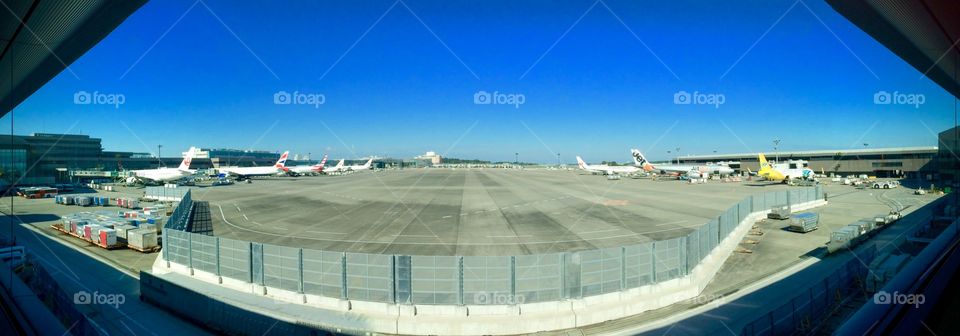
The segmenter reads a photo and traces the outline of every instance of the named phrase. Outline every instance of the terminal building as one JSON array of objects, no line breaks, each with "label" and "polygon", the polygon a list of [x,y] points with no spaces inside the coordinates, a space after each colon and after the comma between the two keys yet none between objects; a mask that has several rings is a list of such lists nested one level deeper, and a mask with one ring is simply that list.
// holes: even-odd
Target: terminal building
[{"label": "terminal building", "polygon": [[[806,151],[782,151],[778,153],[764,153],[768,160],[774,161],[778,158],[782,161],[793,159],[808,160],[811,169],[818,173],[843,175],[856,174],[864,174],[880,177],[899,177],[913,179],[933,180],[938,178],[938,166],[937,161],[941,151],[935,146],[928,147],[879,148],[871,149],[826,150]],[[758,153],[739,153],[731,154],[695,155],[679,157],[679,162],[687,164],[703,164],[713,162],[727,162],[736,170],[742,172],[759,170]]]}]

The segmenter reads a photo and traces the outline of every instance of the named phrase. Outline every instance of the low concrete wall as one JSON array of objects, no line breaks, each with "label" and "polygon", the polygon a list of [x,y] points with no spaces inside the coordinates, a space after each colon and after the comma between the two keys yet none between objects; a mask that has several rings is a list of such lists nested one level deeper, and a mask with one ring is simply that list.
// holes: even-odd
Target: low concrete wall
[{"label": "low concrete wall", "polygon": [[[326,330],[343,332],[347,330],[420,335],[472,335],[476,334],[497,335],[525,333],[580,327],[617,319],[664,307],[696,297],[703,291],[756,222],[766,217],[769,209],[748,214],[731,233],[686,276],[679,278],[618,292],[569,300],[503,306],[410,305],[393,304],[326,298],[235,281],[164,260],[160,255],[154,264],[152,281],[161,282],[165,274],[175,273],[188,276],[192,279],[259,296],[266,302],[281,302],[295,304],[302,309],[316,311],[299,318],[284,316],[282,312],[270,312],[262,313],[283,320],[294,320],[293,326],[309,325]],[[824,199],[791,206],[793,211],[801,211],[827,204]],[[163,304],[168,308],[188,310],[184,314],[193,314],[195,306]],[[232,320],[225,319],[219,322],[231,328]],[[230,297],[222,297],[223,304],[231,304]],[[207,318],[203,324],[219,323]],[[190,291],[186,287],[177,291]],[[252,312],[246,312],[242,314],[259,314]],[[149,295],[151,287],[146,286]],[[204,293],[190,293],[195,296]]]}]

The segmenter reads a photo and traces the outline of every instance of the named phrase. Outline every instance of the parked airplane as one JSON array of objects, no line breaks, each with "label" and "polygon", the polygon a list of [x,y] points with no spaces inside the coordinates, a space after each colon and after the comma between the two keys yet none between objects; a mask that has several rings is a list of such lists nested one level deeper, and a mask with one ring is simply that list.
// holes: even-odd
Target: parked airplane
[{"label": "parked airplane", "polygon": [[278,160],[275,165],[271,166],[249,167],[224,167],[217,169],[222,173],[232,176],[236,176],[238,180],[240,180],[255,176],[264,176],[277,175],[288,171],[285,165],[289,152],[285,151]]},{"label": "parked airplane", "polygon": [[361,165],[352,165],[344,167],[345,170],[351,171],[366,170],[370,169],[373,159],[374,158],[370,158],[365,164]]},{"label": "parked airplane", "polygon": [[344,164],[344,159],[342,159],[333,167],[331,167],[323,170],[323,173],[329,174],[330,173],[338,172],[342,172],[346,170]]},{"label": "parked airplane", "polygon": [[324,155],[322,159],[318,164],[314,165],[300,165],[296,166],[288,167],[288,172],[301,175],[305,174],[316,173],[321,173],[327,160],[327,155]]},{"label": "parked airplane", "polygon": [[786,183],[794,179],[812,180],[815,176],[814,172],[809,167],[809,163],[804,160],[789,160],[783,163],[769,163],[764,156],[761,152],[758,156],[760,164],[760,169],[756,174],[768,180],[775,181],[782,181]]},{"label": "parked airplane", "polygon": [[588,171],[592,173],[601,173],[605,175],[626,174],[632,174],[640,171],[641,169],[637,167],[631,166],[620,166],[598,165],[590,165],[584,162],[580,156],[576,157],[580,169]]},{"label": "parked airplane", "polygon": [[185,177],[194,175],[197,170],[190,170],[189,167],[195,151],[195,147],[191,147],[187,154],[177,168],[165,168],[135,170],[131,171],[133,175],[128,180],[128,182],[134,182],[138,181],[143,182],[165,182],[178,180]]},{"label": "parked airplane", "polygon": [[632,149],[631,151],[634,161],[634,165],[642,168],[646,171],[656,171],[669,174],[679,174],[684,175],[690,178],[701,178],[705,177],[709,174],[723,176],[733,174],[734,170],[728,166],[715,164],[699,165],[663,164],[659,164],[655,165],[646,160],[643,154],[637,149]]}]

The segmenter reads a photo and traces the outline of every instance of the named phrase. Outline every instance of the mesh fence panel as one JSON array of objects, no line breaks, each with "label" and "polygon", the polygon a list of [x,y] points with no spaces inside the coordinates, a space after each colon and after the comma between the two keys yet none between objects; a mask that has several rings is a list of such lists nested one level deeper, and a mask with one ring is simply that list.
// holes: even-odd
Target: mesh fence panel
[{"label": "mesh fence panel", "polygon": [[164,229],[168,241],[164,241],[164,249],[167,249],[168,261],[183,265],[189,265],[190,260],[189,257],[189,251],[190,247],[189,238],[190,234],[186,232],[168,229]]},{"label": "mesh fence panel", "polygon": [[751,206],[752,206],[752,202],[750,198],[742,200],[738,203],[738,222],[742,222],[752,211]]},{"label": "mesh fence panel", "polygon": [[393,288],[393,255],[387,255],[367,254],[361,253],[346,253],[347,269],[347,298],[352,299],[366,301],[383,302],[391,303],[394,301]]},{"label": "mesh fence panel", "polygon": [[653,259],[652,243],[648,242],[624,247],[625,279],[625,288],[633,288],[653,283],[653,268],[652,257]]},{"label": "mesh fence panel", "polygon": [[217,238],[213,236],[202,235],[198,234],[188,233],[191,237],[191,255],[192,261],[191,265],[195,269],[215,274],[217,273]]},{"label": "mesh fence panel", "polygon": [[411,256],[411,276],[412,302],[416,304],[460,304],[459,289],[459,257],[451,256]]},{"label": "mesh fence panel", "polygon": [[685,238],[686,240],[686,258],[686,270],[688,275],[697,265],[702,259],[700,252],[701,245],[699,240],[700,236],[700,228],[688,234]]},{"label": "mesh fence panel", "polygon": [[719,245],[720,229],[720,224],[718,219],[712,219],[707,225],[709,232],[709,240],[710,246],[714,247]]},{"label": "mesh fence panel", "polygon": [[667,240],[655,242],[654,247],[655,258],[656,280],[660,282],[676,278],[681,276],[681,265],[682,261],[681,256],[680,242],[683,238],[675,238]]},{"label": "mesh fence panel", "polygon": [[774,194],[776,198],[776,202],[770,207],[775,206],[789,204],[787,198],[787,193],[783,192],[774,192]]},{"label": "mesh fence panel", "polygon": [[300,272],[299,257],[300,249],[291,247],[263,244],[263,269],[264,285],[270,287],[293,291],[300,291]]},{"label": "mesh fence panel", "polygon": [[343,273],[343,252],[334,252],[306,249],[303,250],[303,286],[304,293],[335,298],[340,298],[342,295]]},{"label": "mesh fence panel", "polygon": [[221,276],[225,277],[249,282],[251,281],[250,266],[250,242],[236,240],[225,238],[219,238],[220,259],[219,257]]},{"label": "mesh fence panel", "polygon": [[497,304],[500,298],[512,299],[512,276],[511,257],[507,256],[463,256],[463,298],[464,304]]},{"label": "mesh fence panel", "polygon": [[580,282],[582,297],[620,291],[622,256],[620,247],[614,247],[597,250],[579,252],[581,265]]},{"label": "mesh fence panel", "polygon": [[552,254],[530,255],[515,256],[516,289],[516,295],[518,299],[528,303],[537,302],[555,301],[562,298],[562,287],[563,289],[561,264],[562,260],[562,254],[556,253]]},{"label": "mesh fence panel", "polygon": [[[700,248],[699,247],[700,260],[701,260],[712,252],[716,244],[711,242],[711,228],[708,222],[708,224],[702,226],[697,230],[699,237],[698,239]],[[717,236],[717,234],[712,234],[713,237]]]}]

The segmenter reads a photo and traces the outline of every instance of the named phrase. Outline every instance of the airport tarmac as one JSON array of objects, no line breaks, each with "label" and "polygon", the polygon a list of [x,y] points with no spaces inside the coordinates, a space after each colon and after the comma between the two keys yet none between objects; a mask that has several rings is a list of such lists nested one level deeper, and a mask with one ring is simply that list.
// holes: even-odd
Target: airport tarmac
[{"label": "airport tarmac", "polygon": [[364,172],[341,176],[263,179],[231,186],[197,190],[193,199],[210,201],[215,234],[222,237],[289,246],[337,251],[421,255],[517,255],[594,249],[683,236],[749,195],[787,188],[781,184],[727,183],[715,181],[705,184],[690,184],[675,180],[659,181],[626,178],[613,180],[579,171],[482,169],[409,169],[396,171]]}]

